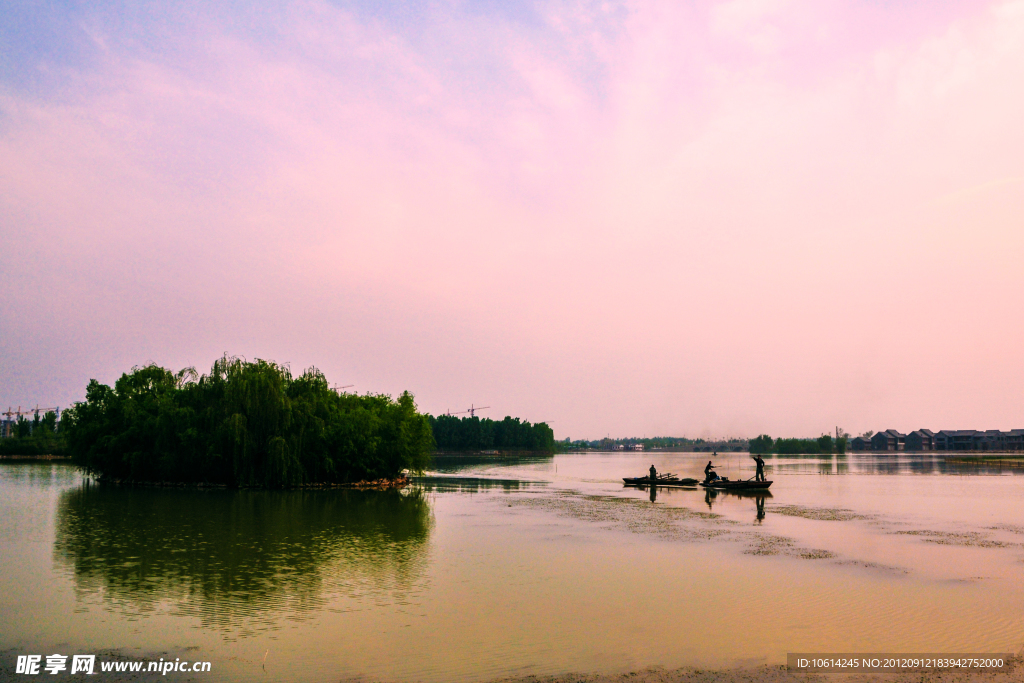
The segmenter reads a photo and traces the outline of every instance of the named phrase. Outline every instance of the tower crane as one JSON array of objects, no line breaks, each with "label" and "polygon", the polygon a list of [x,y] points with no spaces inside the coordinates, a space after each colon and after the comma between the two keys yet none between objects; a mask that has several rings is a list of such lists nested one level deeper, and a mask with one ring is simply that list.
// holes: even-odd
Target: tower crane
[{"label": "tower crane", "polygon": [[460,415],[468,413],[470,417],[475,417],[475,412],[478,411],[490,408],[489,406],[475,407],[472,403],[470,409],[462,411],[454,412],[448,411],[446,414],[450,416]]}]

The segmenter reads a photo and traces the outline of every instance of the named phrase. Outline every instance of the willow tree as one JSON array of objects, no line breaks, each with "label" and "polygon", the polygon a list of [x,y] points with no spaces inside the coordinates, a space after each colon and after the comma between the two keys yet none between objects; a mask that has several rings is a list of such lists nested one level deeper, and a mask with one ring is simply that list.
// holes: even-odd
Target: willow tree
[{"label": "willow tree", "polygon": [[404,469],[421,471],[428,463],[434,440],[428,419],[417,411],[412,395],[405,391],[397,400],[385,395],[336,394],[318,369],[310,368],[295,379],[287,367],[259,359],[251,361],[225,356],[215,362],[209,374],[201,376],[191,367],[176,373],[154,365],[133,368],[110,387],[91,380],[84,400],[65,413],[68,447],[75,463],[97,476],[132,481],[207,482],[239,487],[283,488],[318,483],[339,483],[395,477]]}]

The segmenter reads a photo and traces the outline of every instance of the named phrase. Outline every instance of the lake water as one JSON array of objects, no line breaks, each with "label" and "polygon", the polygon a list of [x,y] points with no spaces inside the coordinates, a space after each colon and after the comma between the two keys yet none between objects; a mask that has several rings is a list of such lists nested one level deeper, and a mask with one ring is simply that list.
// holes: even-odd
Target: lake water
[{"label": "lake water", "polygon": [[[771,495],[741,495],[698,490],[623,488],[620,477],[644,475],[652,461],[660,470],[699,478],[708,454],[589,454],[527,459],[444,458],[409,491],[238,492],[100,487],[66,464],[0,463],[0,668],[9,673],[15,654],[84,654],[113,651],[129,657],[181,657],[212,662],[213,671],[201,680],[337,681],[347,679],[397,681],[481,681],[512,675],[629,671],[650,666],[724,666],[785,663],[786,652],[1017,652],[1024,638],[1024,468],[952,464],[932,456],[773,457],[768,460]],[[736,478],[753,476],[753,463],[746,454],[716,457],[719,474]]]}]

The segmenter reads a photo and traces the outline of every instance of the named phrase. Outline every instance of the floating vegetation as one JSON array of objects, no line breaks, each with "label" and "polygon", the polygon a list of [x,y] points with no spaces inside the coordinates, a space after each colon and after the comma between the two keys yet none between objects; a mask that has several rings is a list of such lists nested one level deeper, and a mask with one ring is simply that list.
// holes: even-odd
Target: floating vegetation
[{"label": "floating vegetation", "polygon": [[920,537],[922,541],[935,544],[942,545],[969,547],[994,548],[1008,547],[1010,544],[990,539],[986,535],[979,532],[947,532],[927,530],[894,531],[895,535],[904,535]]},{"label": "floating vegetation", "polygon": [[781,536],[757,533],[753,535],[753,543],[743,552],[746,554],[764,556],[775,556],[780,555],[805,559],[831,559],[835,557],[835,553],[822,549],[797,547],[792,539]]},{"label": "floating vegetation", "polygon": [[1003,465],[1011,467],[1024,467],[1024,459],[1017,455],[1009,455],[1005,456],[989,456],[967,457],[956,457],[946,458],[947,463],[982,465]]},{"label": "floating vegetation", "polygon": [[652,506],[646,501],[612,496],[582,495],[573,491],[564,491],[548,496],[517,496],[508,500],[507,504],[512,507],[526,507],[551,511],[559,515],[577,520],[620,527],[634,533],[653,534],[666,538],[689,541],[708,540],[728,534],[728,530],[720,527],[736,526],[737,522],[723,518],[719,515],[680,507]]},{"label": "floating vegetation", "polygon": [[871,516],[860,514],[847,509],[835,508],[814,508],[795,505],[786,505],[784,506],[773,506],[769,509],[774,513],[783,515],[815,520],[830,521],[847,521],[872,519]]},{"label": "floating vegetation", "polygon": [[834,564],[841,566],[852,566],[860,568],[873,570],[897,574],[909,574],[911,571],[905,568],[867,561],[855,560],[837,560]]},{"label": "floating vegetation", "polygon": [[771,556],[792,552],[793,540],[786,537],[758,533],[753,535],[751,547],[744,551],[745,554]]},{"label": "floating vegetation", "polygon": [[752,534],[736,529],[740,522],[724,518],[717,514],[680,507],[655,506],[638,499],[598,495],[584,495],[574,491],[562,491],[551,495],[514,497],[502,503],[512,507],[524,507],[550,511],[569,518],[621,528],[633,533],[657,535],[662,538],[681,541],[705,541],[717,538],[728,540],[741,540],[749,542],[744,554],[764,556],[781,555],[803,559],[833,559],[836,554],[824,549],[798,547],[791,538],[758,532]]}]

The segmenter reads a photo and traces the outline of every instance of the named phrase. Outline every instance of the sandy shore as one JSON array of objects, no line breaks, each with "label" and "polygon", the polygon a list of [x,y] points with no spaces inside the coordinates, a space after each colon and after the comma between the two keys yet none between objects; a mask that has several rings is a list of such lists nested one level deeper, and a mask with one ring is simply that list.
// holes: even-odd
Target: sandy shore
[{"label": "sandy shore", "polygon": [[813,674],[793,672],[782,666],[710,670],[687,668],[670,670],[658,668],[613,675],[591,675],[571,674],[555,676],[532,676],[497,679],[491,683],[817,683],[965,683],[977,681],[987,683],[1024,683],[1024,667],[1019,656],[1006,671],[991,673],[956,671],[947,671],[934,673],[870,674]]},{"label": "sandy shore", "polygon": [[[1018,656],[1007,671],[991,673],[971,672],[910,673],[898,674],[812,674],[792,672],[783,666],[741,668],[712,670],[689,668],[673,669],[655,668],[619,674],[566,674],[554,676],[533,676],[501,678],[489,683],[972,683],[1024,683],[1024,664]],[[180,673],[163,676],[158,673],[102,673],[95,680],[116,683],[155,681],[215,681],[222,680],[214,662],[214,671],[206,674],[190,674]],[[15,676],[13,667],[16,651],[0,652],[0,682],[28,680],[25,675]],[[149,660],[158,658],[153,654],[125,656],[108,650],[100,653],[103,660]],[[372,679],[358,677],[354,679],[341,679],[340,683],[380,683]],[[63,680],[87,680],[84,675],[68,676],[66,672]],[[327,678],[323,683],[338,683],[339,679]],[[162,653],[163,658],[182,653]]]}]

